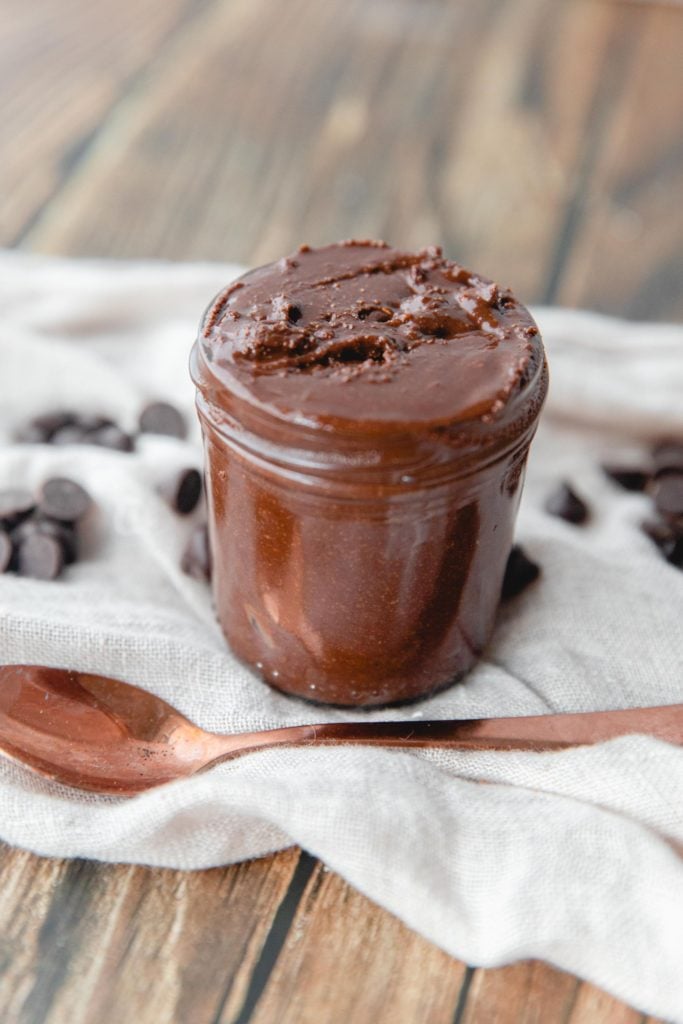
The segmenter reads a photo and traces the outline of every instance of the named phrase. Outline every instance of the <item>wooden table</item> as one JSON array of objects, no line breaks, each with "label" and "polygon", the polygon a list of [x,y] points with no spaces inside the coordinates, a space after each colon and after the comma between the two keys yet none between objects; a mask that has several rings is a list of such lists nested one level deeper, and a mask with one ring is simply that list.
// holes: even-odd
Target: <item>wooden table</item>
[{"label": "wooden table", "polygon": [[[683,316],[683,7],[591,0],[96,0],[0,0],[0,152],[0,243],[59,254],[267,261],[297,246],[351,236],[384,236],[401,246],[443,243],[447,253],[512,285],[525,301],[576,304],[637,318],[674,319]],[[296,848],[257,862],[194,873],[43,859],[4,848],[0,858],[0,1019],[8,1024],[210,1024],[409,1024],[634,1023],[646,1019],[599,990],[537,962],[491,970],[467,967],[432,946]]]}]

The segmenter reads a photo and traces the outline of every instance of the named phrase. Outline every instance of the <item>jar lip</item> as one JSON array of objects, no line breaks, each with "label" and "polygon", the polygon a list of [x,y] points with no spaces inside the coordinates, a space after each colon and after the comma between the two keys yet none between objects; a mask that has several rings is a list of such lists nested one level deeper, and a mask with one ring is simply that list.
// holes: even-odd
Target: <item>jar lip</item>
[{"label": "jar lip", "polygon": [[394,430],[382,433],[326,429],[276,417],[225,388],[199,364],[196,345],[192,355],[192,375],[197,385],[197,408],[206,438],[211,436],[254,464],[286,476],[293,476],[307,486],[327,488],[335,480],[356,497],[364,494],[368,486],[387,488],[393,493],[407,493],[415,487],[439,487],[474,475],[525,448],[532,438],[547,390],[547,365],[544,358],[531,395],[528,387],[509,409],[504,421],[435,425],[430,428]]},{"label": "jar lip", "polygon": [[274,429],[303,444],[310,443],[318,446],[327,439],[334,445],[347,443],[354,447],[359,444],[389,444],[418,436],[445,437],[468,436],[480,444],[508,432],[511,425],[521,419],[536,418],[545,399],[548,386],[548,366],[542,345],[537,358],[530,360],[533,372],[502,403],[498,412],[463,410],[462,415],[451,415],[426,419],[368,418],[308,416],[260,401],[235,375],[217,375],[207,360],[201,332],[193,347],[190,359],[191,376],[198,390],[213,408],[218,409],[257,430]]}]

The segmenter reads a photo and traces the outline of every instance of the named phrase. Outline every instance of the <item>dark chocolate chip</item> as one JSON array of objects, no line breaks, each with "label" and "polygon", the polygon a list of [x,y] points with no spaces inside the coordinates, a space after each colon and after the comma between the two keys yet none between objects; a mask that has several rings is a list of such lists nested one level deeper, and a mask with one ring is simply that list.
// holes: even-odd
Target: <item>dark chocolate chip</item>
[{"label": "dark chocolate chip", "polygon": [[10,529],[16,525],[32,513],[36,504],[35,498],[31,492],[22,488],[7,488],[0,491],[0,526],[4,526]]},{"label": "dark chocolate chip", "polygon": [[50,444],[57,445],[82,444],[85,440],[85,436],[83,430],[78,426],[74,424],[69,424],[56,430],[52,435],[50,439]]},{"label": "dark chocolate chip", "polygon": [[131,452],[134,446],[133,439],[119,427],[111,423],[86,434],[85,440],[91,444],[125,452]]},{"label": "dark chocolate chip", "polygon": [[11,538],[4,530],[0,530],[0,573],[5,572],[11,564],[13,552],[13,546]]},{"label": "dark chocolate chip", "polygon": [[208,582],[211,578],[211,560],[208,536],[208,530],[206,525],[200,525],[192,533],[182,557],[181,566],[184,572],[198,580]]},{"label": "dark chocolate chip", "polygon": [[181,412],[173,406],[165,402],[155,402],[150,404],[142,411],[139,421],[140,431],[144,433],[156,433],[176,437],[181,439],[186,437],[187,430],[185,419]]},{"label": "dark chocolate chip", "polygon": [[604,473],[614,482],[627,491],[638,492],[642,492],[646,487],[650,478],[650,474],[645,470],[637,468],[612,464],[603,464],[602,468]]},{"label": "dark chocolate chip", "polygon": [[18,547],[16,563],[18,575],[44,580],[53,580],[60,574],[64,564],[64,556],[61,545],[55,538],[39,532],[35,532],[28,535]]},{"label": "dark chocolate chip", "polygon": [[674,566],[680,569],[683,569],[683,536],[678,536],[665,552],[665,556],[667,561]]},{"label": "dark chocolate chip", "polygon": [[74,522],[83,517],[90,507],[92,503],[90,496],[81,485],[70,479],[57,477],[49,480],[43,485],[40,497],[39,512],[45,516],[63,522]]},{"label": "dark chocolate chip", "polygon": [[76,418],[76,425],[84,434],[88,434],[106,427],[115,426],[114,421],[107,417],[97,414],[78,414]]},{"label": "dark chocolate chip", "polygon": [[17,548],[28,537],[36,532],[53,537],[60,545],[62,549],[65,563],[70,564],[76,561],[78,553],[78,543],[76,533],[73,524],[66,523],[36,515],[22,523],[12,531],[12,539]]},{"label": "dark chocolate chip", "polygon": [[679,472],[683,472],[683,442],[672,440],[665,440],[656,445],[653,451],[653,458],[655,469],[655,476],[672,471]]},{"label": "dark chocolate chip", "polygon": [[587,505],[565,481],[547,498],[545,507],[547,512],[576,525],[584,523],[588,519],[589,513]]},{"label": "dark chocolate chip", "polygon": [[18,436],[18,440],[42,443],[49,442],[57,431],[72,424],[74,420],[74,413],[62,410],[40,415],[32,418],[20,432]]},{"label": "dark chocolate chip", "polygon": [[515,545],[511,550],[506,567],[502,588],[501,597],[504,601],[509,600],[521,593],[528,586],[540,576],[540,567],[529,558],[520,546]]},{"label": "dark chocolate chip", "polygon": [[676,540],[676,535],[672,529],[665,523],[660,520],[655,521],[646,521],[642,523],[641,528],[646,535],[665,553],[669,547],[673,547]]},{"label": "dark chocolate chip", "polygon": [[652,489],[653,499],[656,507],[661,516],[676,528],[683,527],[683,472],[669,472],[658,477],[655,482]]},{"label": "dark chocolate chip", "polygon": [[196,507],[200,499],[202,488],[202,477],[198,470],[191,468],[182,471],[170,481],[162,486],[161,492],[174,510],[183,515],[191,513]]},{"label": "dark chocolate chip", "polygon": [[39,444],[48,443],[49,437],[46,432],[32,422],[29,422],[18,429],[14,436],[14,440],[20,443],[29,444]]}]

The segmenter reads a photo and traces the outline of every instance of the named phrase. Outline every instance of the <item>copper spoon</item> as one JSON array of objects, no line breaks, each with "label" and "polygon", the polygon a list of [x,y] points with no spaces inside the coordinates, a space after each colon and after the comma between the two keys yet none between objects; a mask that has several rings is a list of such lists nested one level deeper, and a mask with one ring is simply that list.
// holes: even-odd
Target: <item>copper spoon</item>
[{"label": "copper spoon", "polygon": [[296,726],[232,735],[217,735],[200,729],[162,699],[133,685],[94,674],[30,665],[0,666],[0,751],[14,760],[68,786],[103,793],[131,795],[198,772],[218,762],[259,749],[278,746],[362,744],[389,747],[444,747],[480,750],[485,749],[546,751],[594,743],[628,733],[645,733],[676,744],[683,744],[683,704],[627,710],[480,720],[336,723]]}]

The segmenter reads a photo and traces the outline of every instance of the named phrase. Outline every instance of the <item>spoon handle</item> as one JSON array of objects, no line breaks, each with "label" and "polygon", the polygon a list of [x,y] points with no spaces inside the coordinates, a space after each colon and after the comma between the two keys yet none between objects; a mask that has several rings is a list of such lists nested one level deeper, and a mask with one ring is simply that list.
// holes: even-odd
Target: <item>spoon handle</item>
[{"label": "spoon handle", "polygon": [[474,750],[519,750],[546,751],[592,744],[627,734],[640,733],[683,746],[683,704],[623,710],[508,718],[438,721],[354,722],[296,726],[216,738],[225,742],[223,748],[216,744],[216,761],[258,749],[277,746],[331,745],[370,745],[386,747],[435,747]]}]

